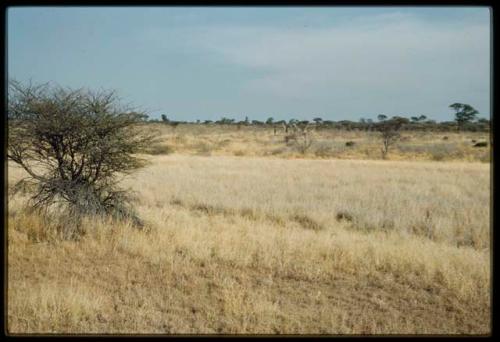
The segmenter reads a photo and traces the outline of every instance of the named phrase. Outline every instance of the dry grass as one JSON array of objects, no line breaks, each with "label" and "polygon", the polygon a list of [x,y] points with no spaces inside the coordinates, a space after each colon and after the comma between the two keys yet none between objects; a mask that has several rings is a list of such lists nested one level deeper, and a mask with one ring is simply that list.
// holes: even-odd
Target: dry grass
[{"label": "dry grass", "polygon": [[[124,223],[95,220],[85,223],[86,233],[79,242],[61,240],[51,225],[21,210],[22,197],[9,201],[8,328],[11,333],[166,333],[371,334],[375,333],[486,334],[490,332],[490,177],[488,164],[466,163],[341,160],[322,160],[174,155],[151,157],[152,165],[123,182],[139,194],[138,210],[150,229],[139,231]],[[19,171],[10,167],[9,183],[21,175]]]},{"label": "dry grass", "polygon": [[[268,156],[284,158],[329,159],[366,159],[377,160],[382,159],[381,150],[382,145],[378,132],[348,131],[327,129],[311,131],[312,144],[305,153],[301,152],[301,141],[285,143],[285,134],[280,127],[275,136],[272,127],[261,127],[243,126],[239,129],[235,126],[205,125],[180,125],[174,129],[164,124],[151,124],[144,127],[150,130],[157,130],[160,134],[160,139],[172,149],[181,154],[199,155],[254,156]],[[489,141],[489,133],[473,132],[462,133],[452,132],[422,132],[402,131],[402,138],[389,152],[388,159],[395,160],[430,161],[469,161],[490,162],[490,146],[480,148],[474,147],[473,141]],[[345,146],[349,142],[353,142],[353,146]]]}]

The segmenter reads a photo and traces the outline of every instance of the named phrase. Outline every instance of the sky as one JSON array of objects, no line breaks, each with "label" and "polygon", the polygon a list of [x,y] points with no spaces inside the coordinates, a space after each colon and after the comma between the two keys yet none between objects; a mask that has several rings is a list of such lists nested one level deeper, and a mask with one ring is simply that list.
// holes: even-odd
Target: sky
[{"label": "sky", "polygon": [[162,114],[179,121],[216,120],[225,117],[241,120],[290,119],[309,120],[318,117],[328,120],[358,120],[362,118],[376,119],[378,114],[407,117],[424,115],[439,122],[453,120],[454,112],[447,107],[454,102],[470,104],[479,111],[481,117],[490,118],[490,9],[485,7],[147,7],[9,7],[7,14],[8,77],[22,82],[51,83],[66,87],[116,90],[124,102],[149,113],[151,118],[159,118]]}]

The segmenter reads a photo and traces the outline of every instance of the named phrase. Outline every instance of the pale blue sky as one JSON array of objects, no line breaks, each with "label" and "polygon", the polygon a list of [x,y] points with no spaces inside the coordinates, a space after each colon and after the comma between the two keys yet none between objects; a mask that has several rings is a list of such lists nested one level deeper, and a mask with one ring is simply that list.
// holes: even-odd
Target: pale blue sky
[{"label": "pale blue sky", "polygon": [[150,113],[153,118],[165,114],[175,120],[218,119],[224,116],[241,120],[246,118],[263,120],[270,116],[276,119],[311,119],[318,116],[330,120],[376,118],[377,114],[412,116],[425,115],[438,121],[453,120],[453,114],[448,105],[455,102],[467,103],[478,109],[482,117],[490,116],[490,10],[486,7],[175,7],[12,7],[8,11],[8,76],[20,81],[53,82],[63,86],[115,89],[124,100]]}]

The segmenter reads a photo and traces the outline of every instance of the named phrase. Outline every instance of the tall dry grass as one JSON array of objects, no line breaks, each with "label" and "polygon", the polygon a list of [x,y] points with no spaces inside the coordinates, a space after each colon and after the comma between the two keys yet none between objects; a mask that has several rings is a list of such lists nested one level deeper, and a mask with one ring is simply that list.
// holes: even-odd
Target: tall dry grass
[{"label": "tall dry grass", "polygon": [[[467,163],[284,159],[170,155],[151,157],[151,165],[123,183],[139,194],[138,210],[150,229],[146,231],[135,230],[129,224],[96,219],[85,222],[86,232],[80,241],[61,240],[52,224],[21,210],[22,197],[9,201],[8,332],[136,333],[253,333],[402,334],[406,333],[485,334],[490,332],[490,186],[489,164]],[[19,171],[9,167],[9,182],[20,176]]]},{"label": "tall dry grass", "polygon": [[[215,155],[238,156],[267,156],[283,158],[335,159],[355,159],[378,160],[382,159],[381,149],[382,143],[378,132],[350,131],[331,129],[311,130],[309,135],[312,141],[311,146],[302,154],[301,144],[296,142],[286,143],[285,139],[286,133],[280,128],[275,135],[272,127],[233,126],[209,125],[179,125],[175,129],[170,126],[162,124],[148,124],[145,129],[157,131],[161,142],[158,148],[152,150],[152,154],[157,154],[163,150],[163,154],[175,153],[206,156]],[[456,132],[431,132],[403,131],[401,140],[396,143],[389,151],[388,158],[392,160],[435,161],[457,161],[490,162],[491,147],[480,148],[474,147],[474,141],[490,141],[489,133],[475,132],[460,133]],[[345,145],[350,142],[350,146]]]}]

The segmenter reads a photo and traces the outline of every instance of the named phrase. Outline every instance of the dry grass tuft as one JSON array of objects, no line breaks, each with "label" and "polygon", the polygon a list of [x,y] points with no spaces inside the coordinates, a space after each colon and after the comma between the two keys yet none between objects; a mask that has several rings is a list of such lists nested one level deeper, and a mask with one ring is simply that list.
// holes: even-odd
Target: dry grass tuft
[{"label": "dry grass tuft", "polygon": [[323,229],[323,226],[308,216],[306,215],[305,215],[296,214],[291,216],[291,220],[296,222],[299,223],[302,227],[306,229],[319,230]]}]

